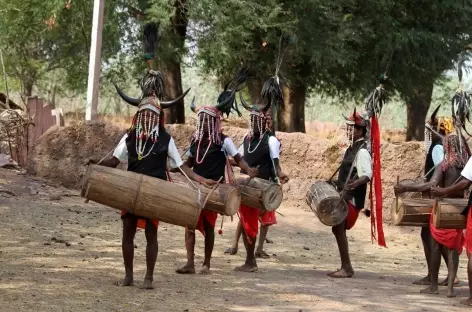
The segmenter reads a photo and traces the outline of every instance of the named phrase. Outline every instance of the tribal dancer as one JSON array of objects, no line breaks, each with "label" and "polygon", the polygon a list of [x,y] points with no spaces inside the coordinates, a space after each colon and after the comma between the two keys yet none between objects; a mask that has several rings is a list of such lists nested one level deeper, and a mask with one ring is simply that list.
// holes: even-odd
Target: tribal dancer
[{"label": "tribal dancer", "polygon": [[[364,207],[367,190],[367,185],[370,181],[371,225],[372,240],[376,239],[375,234],[377,230],[377,239],[380,246],[386,246],[382,223],[382,196],[380,154],[380,132],[378,120],[384,101],[384,93],[383,84],[385,77],[381,76],[381,83],[369,96],[365,102],[366,116],[364,117],[354,111],[347,121],[347,135],[351,145],[346,151],[339,170],[338,180],[334,182],[341,194],[342,198],[347,201],[348,213],[346,220],[340,224],[332,227],[332,231],[336,238],[341,260],[341,269],[327,274],[329,277],[344,278],[352,277],[354,273],[350,260],[346,230],[350,230],[355,224],[360,212]],[[372,156],[371,157],[366,139],[370,135]],[[371,117],[371,122],[366,118]]]},{"label": "tribal dancer", "polygon": [[[433,176],[429,182],[418,184],[400,184],[394,187],[397,195],[406,192],[426,192],[437,186],[444,187],[449,187],[455,184],[460,177],[460,173],[464,167],[470,156],[470,151],[461,133],[461,128],[464,128],[465,118],[468,117],[468,104],[470,100],[467,94],[460,90],[455,95],[453,99],[452,114],[455,131],[447,135],[443,140],[443,144],[445,152],[444,159],[440,165],[436,167]],[[441,253],[447,253],[448,257],[448,286],[447,297],[454,297],[454,282],[457,272],[460,252],[462,252],[464,239],[463,231],[459,229],[437,229],[433,224],[431,215],[430,227],[432,239],[431,243],[430,268],[431,282],[429,287],[421,291],[422,293],[433,294],[438,294],[438,276],[441,259]],[[448,197],[459,198],[465,195],[462,193],[450,193]],[[467,108],[463,102],[467,102]]]},{"label": "tribal dancer", "polygon": [[[242,105],[250,111],[251,121],[251,126],[250,133],[244,139],[243,147],[240,151],[250,166],[259,166],[257,177],[268,180],[274,180],[278,179],[280,183],[286,183],[288,179],[287,175],[283,173],[279,163],[280,143],[275,136],[273,116],[276,116],[276,112],[278,105],[283,102],[283,96],[281,82],[277,76],[267,80],[264,84],[261,95],[263,103],[262,107],[255,106],[251,107],[245,103],[241,96]],[[241,205],[239,211],[240,220],[236,235],[239,240],[238,231],[244,231],[243,239],[246,249],[247,254],[245,264],[239,267],[235,268],[235,270],[247,272],[254,272],[258,270],[255,254],[255,249],[256,239],[258,232],[258,223],[260,219],[265,229],[261,229],[258,252],[262,253],[263,242],[267,233],[269,223],[274,224],[276,221],[274,212],[263,214],[261,217],[259,210],[255,208]]]},{"label": "tribal dancer", "polygon": [[[239,151],[243,155],[245,160],[252,166],[259,166],[259,170],[258,177],[265,180],[278,181],[282,183],[288,182],[289,178],[281,169],[279,160],[280,156],[280,143],[273,132],[272,119],[270,110],[266,110],[257,106],[250,107],[240,94],[240,99],[242,104],[250,113],[250,126],[249,133],[244,139]],[[259,239],[257,248],[255,254],[255,258],[269,258],[270,256],[263,250],[263,246],[266,239],[269,227],[277,223],[275,211],[267,212],[258,215],[258,219],[261,224]],[[240,209],[248,210],[252,213],[247,216],[245,224],[245,232],[251,237],[256,237],[258,231],[256,217],[257,210],[249,207],[244,206]],[[242,233],[243,224],[241,218],[236,229],[235,240],[232,247],[224,251],[233,255],[237,253],[239,240]]]},{"label": "tribal dancer", "polygon": [[[440,107],[440,104],[432,114],[427,124],[427,127],[431,127],[435,132],[430,131],[429,129],[425,128],[425,149],[427,152],[425,163],[425,181],[429,182],[433,176],[434,168],[442,162],[444,158],[444,148],[441,139],[451,133],[454,129],[452,118],[442,117],[436,117],[438,111]],[[421,237],[428,269],[428,273],[426,277],[416,281],[412,284],[423,285],[431,285],[431,230],[429,225],[421,228]],[[441,250],[446,266],[448,262],[448,256],[444,249]],[[448,282],[448,277],[438,285],[447,286]],[[454,283],[457,285],[460,281],[456,278]],[[428,197],[430,196],[429,192],[425,192]]]},{"label": "tribal dancer", "polygon": [[[468,258],[468,264],[467,269],[469,285],[469,295],[468,299],[461,301],[461,304],[472,306],[472,261],[471,257],[472,251],[472,208],[471,210],[472,202],[472,192],[469,197],[468,205],[465,208],[462,214],[467,216],[466,234],[465,241],[465,245]],[[459,194],[463,192],[469,188],[472,184],[472,158],[469,159],[461,173],[462,179],[456,184],[452,186],[444,188],[432,188],[431,192],[432,196],[439,197],[448,197],[452,194]]]},{"label": "tribal dancer", "polygon": [[[196,108],[193,100],[191,107],[193,111],[197,113],[197,128],[190,149],[186,154],[188,158],[186,162],[187,166],[193,169],[194,172],[208,179],[219,181],[222,177],[224,182],[230,182],[225,171],[228,163],[227,156],[231,156],[239,167],[253,177],[257,175],[257,169],[249,167],[248,163],[242,158],[230,137],[225,136],[222,132],[221,125],[221,118],[223,113],[229,114],[232,108],[238,109],[233,104],[235,101],[235,93],[239,86],[246,80],[247,76],[246,68],[244,68],[233,81],[228,84],[218,98],[218,104],[214,107],[209,106],[205,107]],[[214,230],[218,213],[210,210],[202,210],[197,225],[197,229],[205,236],[205,256],[202,269],[198,273],[205,274],[210,274],[210,262],[214,244]],[[177,273],[184,274],[191,274],[195,273],[194,255],[195,239],[195,232],[186,229],[185,234],[185,238],[187,254],[187,264],[181,268],[176,270]]]},{"label": "tribal dancer", "polygon": [[[163,108],[168,108],[182,98],[185,94],[175,100],[168,102],[160,101],[163,97],[164,86],[163,75],[159,72],[150,70],[141,81],[142,95],[141,99],[134,99],[127,96],[117,87],[118,92],[123,99],[130,104],[139,108],[133,119],[132,125],[115,149],[112,157],[101,162],[100,165],[111,167],[117,167],[120,162],[128,163],[128,171],[139,173],[164,180],[168,179],[166,164],[169,158],[171,168],[179,168],[190,178],[207,186],[215,185],[214,181],[205,178],[195,173],[183,163],[176,147],[173,138],[165,131]],[[121,216],[123,224],[122,248],[125,270],[125,278],[117,282],[117,286],[132,286],[134,281],[133,274],[134,238],[137,227],[144,229],[147,241],[146,254],[147,271],[144,280],[143,288],[152,290],[153,276],[158,250],[157,234],[158,220],[148,220],[122,210]],[[98,163],[91,159],[90,163]]]}]

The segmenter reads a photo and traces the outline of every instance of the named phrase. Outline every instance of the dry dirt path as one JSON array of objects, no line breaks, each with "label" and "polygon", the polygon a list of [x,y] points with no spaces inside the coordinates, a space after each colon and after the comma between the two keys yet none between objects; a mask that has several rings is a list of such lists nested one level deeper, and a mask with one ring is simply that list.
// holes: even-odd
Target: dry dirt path
[{"label": "dry dirt path", "polygon": [[[275,244],[266,244],[267,251],[273,256],[270,260],[259,260],[259,272],[252,274],[231,271],[235,266],[243,263],[245,253],[241,250],[236,256],[223,255],[223,250],[231,243],[236,223],[226,218],[223,236],[217,235],[213,261],[213,274],[209,276],[184,276],[175,274],[174,270],[185,262],[185,253],[182,228],[164,224],[159,229],[159,251],[154,290],[141,290],[139,286],[145,270],[145,238],[142,232],[137,232],[135,255],[135,275],[138,280],[137,287],[119,288],[112,284],[123,276],[120,239],[121,223],[117,211],[92,203],[86,204],[80,197],[68,196],[71,192],[61,188],[50,186],[42,180],[0,169],[0,311],[214,311],[430,311],[463,311],[467,308],[458,305],[461,298],[467,295],[465,264],[466,256],[461,257],[459,275],[462,281],[457,290],[458,298],[446,299],[444,287],[438,297],[419,294],[421,287],[412,285],[412,281],[422,276],[426,271],[422,257],[418,229],[385,228],[389,249],[382,249],[370,243],[370,221],[362,215],[355,228],[348,232],[353,264],[357,274],[351,279],[337,280],[326,276],[327,271],[338,268],[339,262],[335,242],[329,228],[321,224],[303,203],[285,202],[280,210],[286,217],[278,216],[279,222],[268,234]],[[202,262],[203,238],[198,233],[196,251],[198,264]],[[11,190],[16,195],[6,194],[4,190]],[[440,277],[445,277],[444,266]]]}]

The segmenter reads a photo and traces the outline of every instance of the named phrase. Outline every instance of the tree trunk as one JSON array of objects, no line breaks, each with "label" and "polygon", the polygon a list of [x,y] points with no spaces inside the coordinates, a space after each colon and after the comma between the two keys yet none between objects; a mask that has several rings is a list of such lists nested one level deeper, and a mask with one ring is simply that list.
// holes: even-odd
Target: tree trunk
[{"label": "tree trunk", "polygon": [[420,141],[424,140],[425,121],[428,113],[431,102],[434,82],[428,82],[418,86],[414,86],[412,94],[407,97],[407,122],[406,141],[411,141],[413,140]]},{"label": "tree trunk", "polygon": [[[166,90],[166,94],[168,99],[175,99],[183,93],[182,87],[181,70],[180,63],[174,62],[168,62],[166,67],[163,71],[165,75]],[[166,109],[165,112],[166,123],[171,124],[176,123],[181,124],[185,124],[185,112],[184,99],[182,99],[170,109]]]},{"label": "tree trunk", "polygon": [[[176,43],[179,49],[182,51],[184,47],[188,22],[186,0],[175,0],[174,2],[175,12],[171,19],[172,27],[172,31],[177,39]],[[180,59],[181,58],[177,57],[173,60],[169,60],[166,64],[164,71],[166,78],[166,91],[168,98],[173,99],[181,95],[182,91],[181,64]],[[180,100],[173,108],[169,109],[165,112],[166,116],[166,123],[176,123],[185,124],[185,109],[184,100]]]},{"label": "tree trunk", "polygon": [[305,85],[293,84],[290,89],[287,86],[283,87],[284,101],[283,105],[279,108],[276,129],[277,131],[290,132],[301,132],[305,133],[305,104],[307,89]]},{"label": "tree trunk", "polygon": [[249,94],[251,98],[251,103],[249,103],[253,105],[257,104],[261,104],[261,94],[263,83],[263,81],[258,79],[254,79],[247,82],[247,83]]},{"label": "tree trunk", "polygon": [[24,87],[23,94],[27,97],[32,96],[32,92],[34,84],[34,81],[31,79],[26,78],[23,82],[23,89]]}]

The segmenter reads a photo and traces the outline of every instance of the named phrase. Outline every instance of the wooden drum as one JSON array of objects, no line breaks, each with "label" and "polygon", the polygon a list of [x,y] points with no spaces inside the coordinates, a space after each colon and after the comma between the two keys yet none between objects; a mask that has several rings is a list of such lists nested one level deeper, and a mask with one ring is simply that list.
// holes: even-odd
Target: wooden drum
[{"label": "wooden drum", "polygon": [[166,223],[182,226],[193,230],[196,226],[201,210],[200,207],[204,204],[205,196],[195,191],[183,186],[159,179],[128,171],[96,165],[92,165],[88,167],[82,186],[81,196],[93,201],[119,210],[123,209],[138,216],[152,219],[156,219]]},{"label": "wooden drum", "polygon": [[346,219],[348,212],[348,207],[345,200],[341,199],[340,195],[332,185],[325,181],[316,181],[309,189],[306,195],[306,201],[312,210],[322,223],[328,226],[334,226],[342,223]]},{"label": "wooden drum", "polygon": [[[238,186],[227,184],[222,183],[212,192],[205,205],[204,209],[215,211],[222,215],[227,216],[232,216],[236,214],[240,206],[241,200],[241,194]],[[186,178],[180,174],[171,174],[172,182],[192,189],[195,187],[190,184]],[[196,182],[194,182],[196,186],[200,189],[203,197],[206,197],[212,190],[201,185]]]},{"label": "wooden drum", "polygon": [[468,204],[468,200],[463,198],[444,198],[439,200],[434,203],[433,212],[433,223],[436,228],[449,229],[466,229],[466,225],[467,217],[461,214],[464,209]]},{"label": "wooden drum", "polygon": [[419,198],[397,198],[393,200],[391,209],[392,217],[392,223],[397,226],[429,226],[430,222],[430,219],[434,203],[433,199],[425,198],[427,199]]},{"label": "wooden drum", "polygon": [[[236,183],[241,190],[241,204],[251,207],[266,211],[275,211],[281,205],[283,198],[283,194],[282,187],[279,185],[270,181],[258,178],[241,177],[236,179]],[[248,184],[248,179],[250,180]]]}]

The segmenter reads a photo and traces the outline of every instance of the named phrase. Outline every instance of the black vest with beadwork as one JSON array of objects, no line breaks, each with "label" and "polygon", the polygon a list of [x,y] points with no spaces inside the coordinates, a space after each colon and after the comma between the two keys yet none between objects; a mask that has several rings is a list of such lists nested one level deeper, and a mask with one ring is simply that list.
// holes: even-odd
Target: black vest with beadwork
[{"label": "black vest with beadwork", "polygon": [[[198,146],[199,141],[193,141],[190,148],[190,152],[193,158],[194,163],[193,168],[194,172],[203,177],[207,179],[218,181],[222,176],[223,178],[222,182],[226,181],[225,180],[225,175],[226,157],[225,153],[222,149],[223,144],[226,137],[222,133],[221,138],[221,145],[210,143],[210,147],[208,149],[208,140],[202,141],[200,147],[199,153],[197,156]],[[197,160],[202,161],[201,164],[197,163]]]},{"label": "black vest with beadwork", "polygon": [[149,151],[149,155],[139,160],[136,150],[136,131],[130,131],[126,140],[128,155],[128,171],[134,172],[150,176],[164,180],[167,180],[167,173],[166,171],[167,167],[168,147],[171,137],[168,133],[161,129],[159,132],[159,137],[154,145],[154,147],[150,139],[147,143],[144,151],[143,156],[147,155]]},{"label": "black vest with beadwork", "polygon": [[432,155],[433,154],[433,150],[436,145],[441,145],[442,147],[442,142],[432,143],[429,149],[428,153],[426,157],[425,164],[425,170],[424,174],[426,175],[425,179],[427,180],[425,181],[430,181],[434,173],[434,170],[432,170],[435,167]]},{"label": "black vest with beadwork", "polygon": [[[358,151],[362,148],[366,148],[366,143],[364,139],[357,141],[351,146],[346,150],[344,157],[342,161],[338,176],[338,182],[340,187],[344,187],[346,181],[354,178],[357,174],[357,168],[354,166],[350,177],[348,177],[351,167],[354,161]],[[356,189],[347,192],[345,198],[348,200],[354,198],[356,207],[358,209],[364,208],[365,200],[367,189],[367,184],[359,185]],[[359,176],[354,179],[360,178]]]},{"label": "black vest with beadwork", "polygon": [[249,167],[255,167],[259,166],[258,171],[258,178],[269,180],[275,180],[274,170],[270,153],[269,143],[268,142],[271,135],[270,133],[266,132],[263,136],[262,140],[259,143],[259,137],[252,137],[246,136],[243,141],[244,153],[244,160],[248,163]]}]

